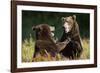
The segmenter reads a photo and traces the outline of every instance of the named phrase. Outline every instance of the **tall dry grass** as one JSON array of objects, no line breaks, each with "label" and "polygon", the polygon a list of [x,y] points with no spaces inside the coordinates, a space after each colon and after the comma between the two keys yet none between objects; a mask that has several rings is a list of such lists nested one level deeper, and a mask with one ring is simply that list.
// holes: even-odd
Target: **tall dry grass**
[{"label": "tall dry grass", "polygon": [[[52,57],[45,49],[44,52],[45,52],[47,56],[42,56],[41,53],[39,54],[38,55],[36,58],[33,58],[34,53],[35,49],[34,45],[35,47],[35,42],[31,36],[30,37],[29,39],[25,39],[22,43],[22,62],[32,62],[34,59],[35,62],[44,61],[53,61],[66,60],[70,60],[67,58],[63,57],[60,53],[55,56],[57,57]],[[83,47],[83,51],[81,57],[78,59],[89,59],[90,57],[90,50],[89,43],[89,39],[85,38],[83,38],[82,41]]]}]

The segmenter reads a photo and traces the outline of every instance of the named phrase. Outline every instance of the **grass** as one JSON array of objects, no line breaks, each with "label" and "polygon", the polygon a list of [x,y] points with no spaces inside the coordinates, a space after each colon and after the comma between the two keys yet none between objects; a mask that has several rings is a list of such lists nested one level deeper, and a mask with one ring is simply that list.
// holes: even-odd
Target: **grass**
[{"label": "grass", "polygon": [[22,62],[32,62],[32,60],[34,53],[35,49],[34,51],[35,46],[34,48],[35,44],[35,43],[32,37],[28,38],[30,39],[25,39],[23,43],[22,44]]},{"label": "grass", "polygon": [[[35,58],[33,58],[34,53],[35,49],[34,45],[35,47],[35,43],[34,40],[30,35],[30,38],[29,39],[25,39],[22,44],[22,62],[32,62],[33,59],[35,62],[44,61],[53,61],[66,60],[70,60],[65,58],[60,54],[60,53],[55,56],[57,57],[51,57],[51,56],[45,49],[44,52],[45,52],[47,56],[43,55],[40,54],[42,53],[38,54],[39,55]],[[89,43],[89,39],[84,38],[83,40],[82,38],[83,50],[81,57],[78,59],[89,59],[90,57],[90,52]]]},{"label": "grass", "polygon": [[84,38],[82,41],[83,46],[83,50],[82,54],[80,58],[83,59],[89,59],[90,57],[90,44],[89,39]]}]

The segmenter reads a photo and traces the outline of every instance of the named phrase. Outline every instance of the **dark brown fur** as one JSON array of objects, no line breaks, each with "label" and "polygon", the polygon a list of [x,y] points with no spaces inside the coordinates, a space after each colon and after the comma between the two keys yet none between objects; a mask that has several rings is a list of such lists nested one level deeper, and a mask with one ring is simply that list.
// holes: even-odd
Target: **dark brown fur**
[{"label": "dark brown fur", "polygon": [[58,48],[55,43],[53,39],[52,38],[51,32],[49,26],[50,25],[44,24],[39,24],[41,25],[33,26],[32,29],[36,31],[36,39],[35,52],[34,57],[39,53],[40,53],[41,50],[45,50],[51,54],[53,56],[54,56],[58,53],[58,49],[56,48]]}]

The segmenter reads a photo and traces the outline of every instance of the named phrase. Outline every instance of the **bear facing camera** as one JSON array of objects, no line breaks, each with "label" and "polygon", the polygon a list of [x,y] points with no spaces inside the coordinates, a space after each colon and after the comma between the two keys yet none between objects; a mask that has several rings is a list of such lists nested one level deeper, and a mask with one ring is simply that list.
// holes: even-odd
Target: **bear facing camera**
[{"label": "bear facing camera", "polygon": [[66,47],[62,50],[59,52],[66,57],[71,59],[75,59],[80,57],[83,50],[82,44],[81,43],[81,39],[79,30],[79,26],[76,20],[76,15],[72,15],[74,16],[62,17],[62,19],[63,25],[62,23],[63,29],[64,31],[62,36],[60,40],[58,41],[62,42],[69,38],[72,40],[66,45]]}]

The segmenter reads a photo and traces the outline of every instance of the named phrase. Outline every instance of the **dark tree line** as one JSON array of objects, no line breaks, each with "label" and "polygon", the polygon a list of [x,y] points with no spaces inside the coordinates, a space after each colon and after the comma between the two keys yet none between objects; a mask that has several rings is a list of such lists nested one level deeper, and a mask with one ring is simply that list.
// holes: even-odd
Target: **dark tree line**
[{"label": "dark tree line", "polygon": [[60,12],[49,12],[35,11],[22,11],[22,37],[23,41],[25,38],[29,38],[31,33],[34,38],[34,33],[33,33],[31,28],[32,28],[33,25],[36,25],[45,23],[49,25],[54,26],[56,29],[54,33],[55,33],[55,37],[61,38],[59,37],[61,37],[63,32],[62,29],[62,23],[61,18],[64,17],[72,15],[76,15],[76,18],[79,25],[81,37],[83,38],[86,37],[84,38],[89,38],[90,30],[90,24],[89,20],[90,20],[89,16],[91,16],[87,13],[82,14],[84,13],[74,13]]}]

